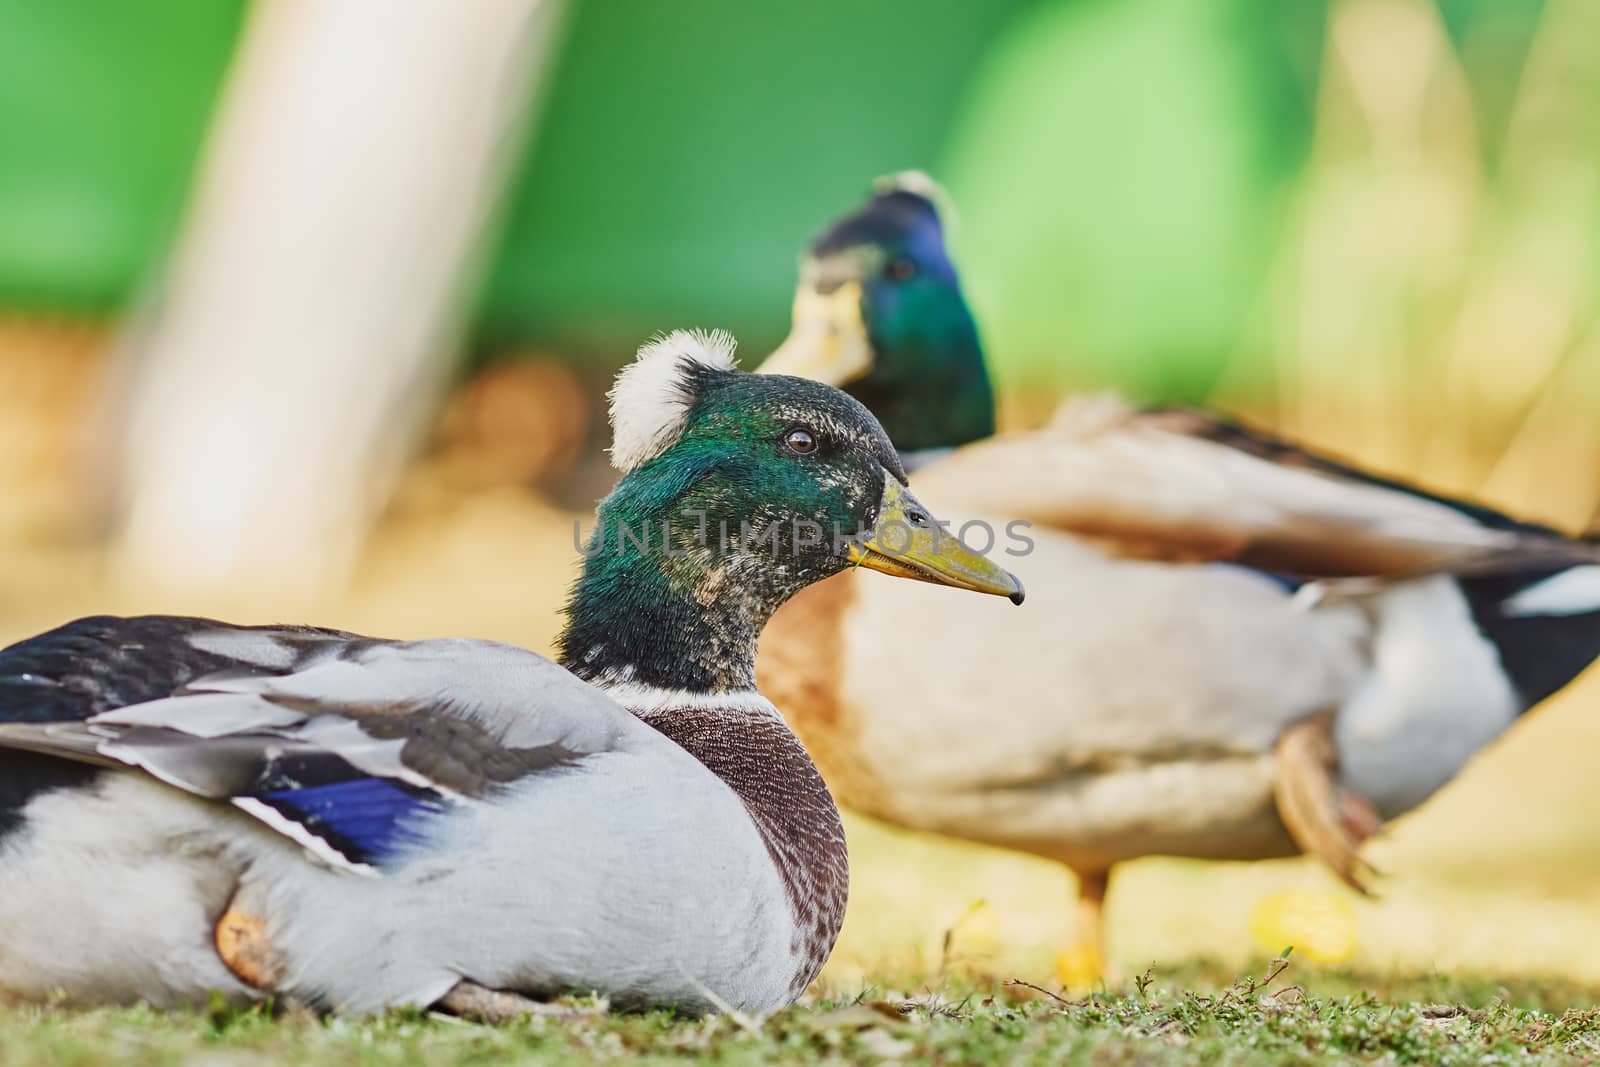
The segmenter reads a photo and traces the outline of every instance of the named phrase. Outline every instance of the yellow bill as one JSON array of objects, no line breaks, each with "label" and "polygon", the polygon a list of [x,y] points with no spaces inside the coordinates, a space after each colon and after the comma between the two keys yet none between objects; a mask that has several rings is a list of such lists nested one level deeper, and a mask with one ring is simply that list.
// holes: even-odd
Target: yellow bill
[{"label": "yellow bill", "polygon": [[871,369],[873,356],[861,310],[862,292],[860,282],[847,280],[826,294],[804,283],[797,291],[792,312],[792,327],[789,336],[759,368],[760,373],[784,374],[811,379],[836,387],[842,387],[865,376]]},{"label": "yellow bill", "polygon": [[940,528],[929,513],[897,479],[887,474],[877,525],[870,537],[852,543],[849,548],[851,563],[887,574],[1009,598],[1015,604],[1023,603],[1024,589],[1016,577],[983,556],[966,548],[953,532]]}]

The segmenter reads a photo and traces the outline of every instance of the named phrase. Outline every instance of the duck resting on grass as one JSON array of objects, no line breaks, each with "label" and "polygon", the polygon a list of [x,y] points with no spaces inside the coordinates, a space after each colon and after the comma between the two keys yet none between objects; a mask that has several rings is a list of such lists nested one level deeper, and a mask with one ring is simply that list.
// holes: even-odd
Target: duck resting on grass
[{"label": "duck resting on grass", "polygon": [[[737,372],[728,335],[678,332],[645,346],[613,391],[614,460],[624,477],[604,502],[568,606],[558,665],[519,647],[479,640],[386,641],[306,626],[245,627],[181,617],[87,618],[0,650],[0,998],[96,1003],[204,1004],[214,990],[236,1003],[277,996],[344,1012],[427,1004],[494,1017],[518,1014],[559,993],[592,991],[618,1005],[769,1012],[794,1000],[828,957],[845,909],[848,860],[835,806],[802,747],[754,684],[755,641],[771,612],[800,588],[852,565],[1021,600],[1016,579],[983,557],[934,540],[887,436],[859,402],[815,382]],[[893,546],[872,531],[898,524]]]},{"label": "duck resting on grass", "polygon": [[1057,963],[1064,981],[1085,985],[1102,973],[1100,904],[1115,865],[1149,854],[1240,861],[1314,853],[1354,887],[1369,880],[1358,849],[1385,822],[1422,804],[1523,713],[1563,687],[1600,652],[1600,569],[1595,546],[1355,469],[1194,410],[1136,410],[1106,396],[1069,401],[1048,429],[995,437],[992,394],[977,330],[944,244],[936,192],[925,177],[888,179],[865,206],[825,229],[804,258],[790,337],[761,370],[809,376],[845,388],[873,410],[905,456],[919,491],[989,522],[968,535],[975,548],[1021,518],[1032,550],[1010,563],[1033,591],[1028,611],[1011,616],[844,574],[804,592],[775,616],[764,643],[757,676],[808,748],[841,803],[891,823],[1034,853],[1067,864],[1080,883],[1075,941]]}]

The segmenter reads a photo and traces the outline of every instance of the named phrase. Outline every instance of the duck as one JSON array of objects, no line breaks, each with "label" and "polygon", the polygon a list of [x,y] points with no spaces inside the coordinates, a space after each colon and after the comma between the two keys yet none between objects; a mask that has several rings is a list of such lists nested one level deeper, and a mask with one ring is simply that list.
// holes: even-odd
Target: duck
[{"label": "duck", "polygon": [[[992,560],[931,539],[932,515],[913,496],[891,441],[859,401],[814,381],[739,371],[730,335],[680,330],[649,342],[620,374],[611,396],[612,460],[622,474],[585,540],[555,661],[509,644],[461,638],[386,640],[312,626],[246,626],[178,616],[85,617],[0,650],[0,999],[170,1006],[279,999],[350,1014],[427,1005],[500,1018],[537,1010],[565,992],[596,993],[612,1006],[765,1013],[794,1001],[830,954],[846,906],[849,864],[837,809],[804,749],[753,680],[757,638],[772,610],[805,585],[853,567],[1021,601],[1018,581]],[[912,532],[885,546],[875,529],[888,523]]]},{"label": "duck", "polygon": [[1028,610],[1014,618],[840,575],[805,591],[773,617],[757,671],[843,805],[889,824],[1034,854],[1062,863],[1076,875],[1073,936],[1055,966],[1065,985],[1090,986],[1108,975],[1102,907],[1118,865],[1147,855],[1248,862],[1310,853],[1356,891],[1370,892],[1375,876],[1360,847],[1391,820],[1420,806],[1526,712],[1566,685],[1600,653],[1600,577],[1595,544],[1393,480],[1199,409],[1137,408],[1111,394],[1068,398],[1046,427],[996,435],[993,393],[976,323],[944,239],[948,196],[924,174],[881,179],[867,203],[823,228],[803,256],[790,333],[760,370],[814,378],[845,389],[877,413],[920,490],[974,517],[968,544],[1006,544],[1007,563],[1035,591]]}]

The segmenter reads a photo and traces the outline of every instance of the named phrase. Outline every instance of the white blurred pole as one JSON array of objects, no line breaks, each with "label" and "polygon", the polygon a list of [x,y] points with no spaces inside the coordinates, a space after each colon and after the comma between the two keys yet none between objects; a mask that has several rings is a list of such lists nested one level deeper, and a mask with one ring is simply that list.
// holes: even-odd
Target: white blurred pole
[{"label": "white blurred pole", "polygon": [[432,410],[459,338],[485,231],[517,152],[559,18],[559,0],[268,0],[255,6],[222,99],[181,242],[154,305],[125,340],[112,436],[117,523],[111,554],[114,577],[163,603],[254,605],[265,611],[307,605],[345,577],[367,525]]}]

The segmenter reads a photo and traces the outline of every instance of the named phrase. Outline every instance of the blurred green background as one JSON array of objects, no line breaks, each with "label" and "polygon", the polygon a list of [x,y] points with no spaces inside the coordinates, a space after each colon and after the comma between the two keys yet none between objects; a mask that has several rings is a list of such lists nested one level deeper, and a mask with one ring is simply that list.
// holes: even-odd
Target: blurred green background
[{"label": "blurred green background", "polygon": [[[1285,245],[1316,137],[1329,10],[1324,0],[1077,0],[855,4],[839,0],[771,7],[720,0],[603,0],[574,6],[532,146],[520,166],[477,312],[477,336],[490,347],[530,339],[619,352],[664,323],[715,322],[732,328],[756,351],[781,335],[797,249],[822,221],[857,199],[874,174],[921,166],[946,179],[959,210],[958,245],[1002,371],[1018,380],[1121,382],[1155,398],[1203,398],[1230,365],[1265,347],[1260,320],[1273,265]],[[50,5],[8,0],[0,14],[0,247],[0,302],[102,313],[122,307],[163,260],[244,13],[238,0],[80,0]],[[1541,0],[1440,0],[1436,8],[1469,90],[1468,116],[1434,115],[1428,122],[1470,121],[1484,174],[1497,173],[1514,99],[1545,8]],[[1593,113],[1569,134],[1593,138]]]}]

